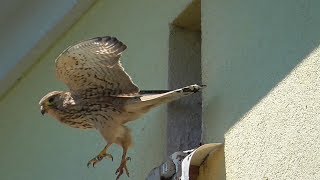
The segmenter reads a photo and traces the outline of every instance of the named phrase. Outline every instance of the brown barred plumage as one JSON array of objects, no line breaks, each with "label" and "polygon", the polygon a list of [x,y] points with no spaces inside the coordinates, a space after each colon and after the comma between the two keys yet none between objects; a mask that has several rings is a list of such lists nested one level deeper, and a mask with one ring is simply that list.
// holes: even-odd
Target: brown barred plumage
[{"label": "brown barred plumage", "polygon": [[56,91],[51,92],[44,96],[39,102],[42,114],[47,113],[62,123],[75,128],[86,129],[97,129],[107,142],[105,148],[95,157],[88,162],[88,166],[92,165],[94,166],[105,157],[113,158],[112,155],[107,153],[108,148],[114,143],[120,145],[123,149],[123,153],[121,163],[116,172],[118,173],[117,180],[125,172],[129,176],[128,169],[126,163],[130,158],[127,155],[127,151],[132,145],[132,140],[130,131],[124,124],[137,119],[151,109],[160,105],[194,93],[200,90],[204,86],[192,85],[179,89],[171,91],[156,90],[154,91],[139,91],[138,87],[133,83],[130,77],[124,70],[119,61],[122,52],[128,47],[113,37],[106,36],[90,39],[69,47],[59,55],[56,61],[56,71],[57,77],[69,87],[70,92]]}]

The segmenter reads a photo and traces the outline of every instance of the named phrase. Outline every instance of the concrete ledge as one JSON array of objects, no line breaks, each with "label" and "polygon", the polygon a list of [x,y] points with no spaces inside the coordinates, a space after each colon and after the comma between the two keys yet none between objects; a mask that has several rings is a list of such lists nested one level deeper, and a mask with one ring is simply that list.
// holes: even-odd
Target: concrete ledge
[{"label": "concrete ledge", "polygon": [[184,151],[180,151],[176,152],[169,156],[167,160],[159,166],[150,171],[150,172],[146,179],[149,180],[158,180],[163,179],[174,180],[178,179],[183,180],[197,180],[225,179],[225,174],[224,151],[224,145],[220,143],[212,143],[208,144],[205,144],[195,149]]}]

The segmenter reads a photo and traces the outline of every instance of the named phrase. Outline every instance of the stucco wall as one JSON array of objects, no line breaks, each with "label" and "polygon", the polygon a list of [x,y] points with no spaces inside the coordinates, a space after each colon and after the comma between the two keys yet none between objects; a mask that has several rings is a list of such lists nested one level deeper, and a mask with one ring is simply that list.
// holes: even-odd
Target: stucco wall
[{"label": "stucco wall", "polygon": [[[54,90],[66,89],[66,87],[55,78],[54,67],[54,59],[63,49],[74,42],[88,38],[104,35],[112,35],[117,37],[129,46],[121,61],[127,71],[142,89],[162,89],[167,88],[167,83],[168,74],[167,70],[168,54],[169,24],[186,5],[188,1],[173,2],[169,1],[153,2],[147,1],[104,1],[99,1],[57,42],[3,99],[0,104],[1,119],[0,124],[0,140],[1,144],[0,153],[0,179],[28,179],[32,180],[41,179],[51,180],[62,179],[115,179],[114,173],[119,164],[121,149],[115,146],[111,148],[110,152],[115,158],[114,162],[107,160],[98,165],[95,169],[86,167],[87,161],[94,156],[104,147],[105,143],[95,131],[82,131],[64,126],[51,118],[40,114],[38,105],[39,99],[49,91]],[[143,179],[153,167],[160,164],[165,157],[166,149],[166,115],[164,107],[153,111],[140,120],[129,125],[133,130],[135,146],[129,153],[132,159],[129,165],[131,179]]]},{"label": "stucco wall", "polygon": [[[208,85],[203,94],[204,138],[206,142],[223,142],[225,137],[225,150],[227,179],[320,179],[319,138],[320,127],[319,84],[319,56],[320,26],[319,22],[320,16],[320,2],[315,0],[311,1],[275,1],[260,1],[248,0],[242,1],[202,0],[202,34],[203,82]],[[314,51],[313,55],[309,54]]]}]

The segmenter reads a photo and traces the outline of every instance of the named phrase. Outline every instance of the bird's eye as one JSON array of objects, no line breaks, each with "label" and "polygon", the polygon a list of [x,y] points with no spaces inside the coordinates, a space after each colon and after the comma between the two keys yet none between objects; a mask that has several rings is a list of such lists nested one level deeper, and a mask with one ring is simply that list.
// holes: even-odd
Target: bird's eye
[{"label": "bird's eye", "polygon": [[49,103],[52,104],[54,100],[53,96],[52,98],[51,96],[48,100]]}]

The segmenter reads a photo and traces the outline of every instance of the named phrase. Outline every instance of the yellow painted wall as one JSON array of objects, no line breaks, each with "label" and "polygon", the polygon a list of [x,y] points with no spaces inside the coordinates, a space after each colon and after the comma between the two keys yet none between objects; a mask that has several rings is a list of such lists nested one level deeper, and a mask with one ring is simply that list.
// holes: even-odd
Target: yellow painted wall
[{"label": "yellow painted wall", "polygon": [[208,155],[205,160],[201,165],[199,168],[199,175],[197,179],[198,180],[213,180],[211,179],[217,180],[221,180],[225,179],[225,175],[226,173],[224,164],[225,164],[224,154],[224,150],[223,145],[218,150],[213,152],[209,154]]},{"label": "yellow painted wall", "polygon": [[[0,140],[1,144],[0,153],[0,179],[7,180],[28,179],[32,180],[43,179],[49,180],[64,179],[89,179],[102,180],[115,178],[115,171],[119,164],[121,149],[115,146],[111,148],[111,153],[115,158],[114,162],[105,160],[95,168],[87,168],[86,163],[104,147],[105,143],[97,132],[91,131],[82,131],[70,128],[60,124],[48,116],[42,117],[40,113],[38,103],[41,97],[51,90],[63,90],[67,87],[55,78],[54,66],[54,60],[61,51],[74,42],[92,37],[106,35],[116,36],[125,43],[128,47],[122,58],[122,63],[137,85],[143,89],[167,89],[167,75],[169,24],[187,4],[188,1],[173,2],[169,1],[134,1],[128,0],[124,1],[110,1],[100,0],[62,37],[52,47],[39,61],[3,99],[0,103],[0,112],[1,116],[0,127]],[[130,124],[133,131],[135,146],[129,153],[132,159],[129,165],[131,179],[139,180],[144,179],[150,170],[161,163],[165,158],[166,148],[166,119],[165,108],[163,107],[150,113],[140,120]],[[121,179],[127,179],[124,175]]]},{"label": "yellow painted wall", "polygon": [[237,179],[320,179],[320,115],[320,96],[319,75],[320,65],[319,61],[320,27],[320,2],[316,0],[306,1],[291,0],[279,1],[275,0],[265,1],[246,0],[242,1],[202,0],[202,38],[203,82],[208,85],[203,94],[204,102],[204,136],[205,142],[225,142],[226,179]]}]

